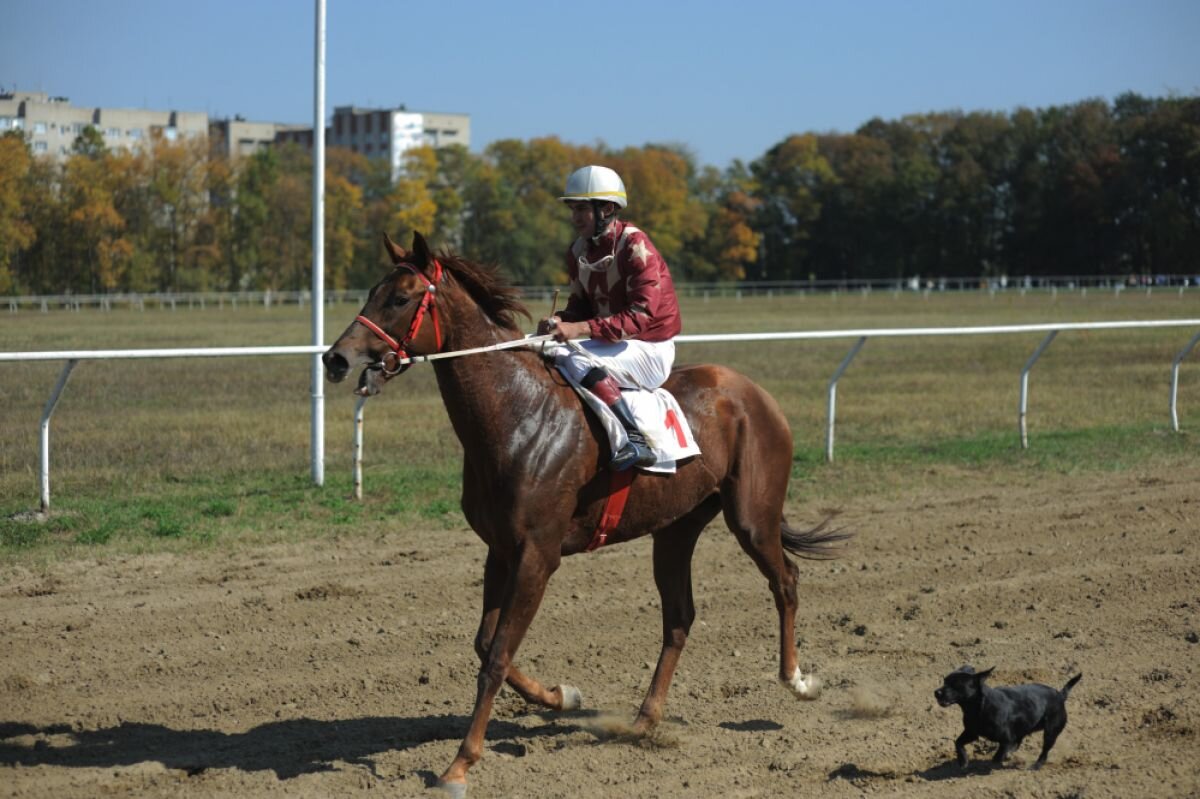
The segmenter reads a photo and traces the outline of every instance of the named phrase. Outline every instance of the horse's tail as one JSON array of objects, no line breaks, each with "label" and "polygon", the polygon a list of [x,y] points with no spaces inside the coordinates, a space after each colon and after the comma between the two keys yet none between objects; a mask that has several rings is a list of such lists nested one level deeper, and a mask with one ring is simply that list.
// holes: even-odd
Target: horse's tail
[{"label": "horse's tail", "polygon": [[814,527],[804,531],[798,531],[790,527],[785,520],[782,525],[781,535],[783,547],[788,551],[802,558],[814,560],[827,560],[837,558],[843,553],[844,549],[840,544],[851,538],[853,534],[841,528],[827,529],[834,516],[830,515]]}]

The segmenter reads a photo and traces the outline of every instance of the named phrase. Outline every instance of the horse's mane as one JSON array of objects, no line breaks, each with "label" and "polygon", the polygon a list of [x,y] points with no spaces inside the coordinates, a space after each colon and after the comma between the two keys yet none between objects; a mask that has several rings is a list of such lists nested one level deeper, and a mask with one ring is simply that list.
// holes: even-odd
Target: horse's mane
[{"label": "horse's mane", "polygon": [[437,257],[444,267],[467,292],[488,317],[499,326],[516,333],[522,332],[515,317],[519,314],[531,319],[529,312],[519,299],[520,291],[507,283],[497,265],[472,263],[452,253],[442,251]]}]

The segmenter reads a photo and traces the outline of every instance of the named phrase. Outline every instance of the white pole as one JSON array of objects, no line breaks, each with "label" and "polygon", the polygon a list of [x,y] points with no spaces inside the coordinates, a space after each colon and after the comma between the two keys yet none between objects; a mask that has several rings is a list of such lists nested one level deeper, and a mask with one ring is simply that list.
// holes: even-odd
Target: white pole
[{"label": "white pole", "polygon": [[362,476],[363,454],[364,407],[368,398],[364,396],[359,398],[355,406],[354,421],[353,452],[353,485],[354,495],[357,500],[362,500],[363,480]]},{"label": "white pole", "polygon": [[1177,409],[1178,380],[1180,365],[1200,339],[1200,332],[1197,332],[1191,339],[1188,344],[1175,358],[1172,364],[1169,398],[1169,406],[1173,432],[1180,432]]},{"label": "white pole", "polygon": [[[326,15],[325,0],[315,0],[316,17],[315,24],[315,79],[313,131],[313,190],[312,245],[313,253],[312,276],[312,342],[314,346],[324,346],[323,320],[324,308],[324,180],[325,158],[324,116],[325,98],[325,27]],[[316,485],[322,486],[324,481],[324,420],[323,367],[321,358],[318,353],[312,359],[312,414],[311,431],[312,479]]]},{"label": "white pole", "polygon": [[1020,375],[1019,402],[1019,431],[1022,449],[1028,449],[1027,423],[1028,387],[1029,372],[1040,357],[1056,336],[1059,331],[1055,330],[1050,332],[1042,341],[1025,365]]},{"label": "white pole", "polygon": [[827,392],[827,413],[826,452],[827,462],[832,462],[834,458],[834,435],[836,411],[836,400],[837,384],[839,380],[868,339],[863,335],[856,342],[840,364],[829,382]]},{"label": "white pole", "polygon": [[40,428],[40,458],[41,511],[44,515],[49,512],[50,498],[50,455],[49,451],[50,441],[50,420],[73,369],[78,364],[78,360],[70,359],[66,363],[61,373],[51,396],[46,405],[42,416]]}]

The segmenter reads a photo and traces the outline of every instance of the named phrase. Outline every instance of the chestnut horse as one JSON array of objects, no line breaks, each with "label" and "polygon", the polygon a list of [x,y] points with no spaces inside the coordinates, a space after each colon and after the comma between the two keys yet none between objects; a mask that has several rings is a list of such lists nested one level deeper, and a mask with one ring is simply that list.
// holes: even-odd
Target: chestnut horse
[{"label": "chestnut horse", "polygon": [[[513,659],[562,557],[584,552],[591,540],[610,490],[608,439],[575,392],[530,349],[509,349],[486,355],[436,360],[433,367],[446,409],[464,451],[462,509],[469,524],[488,547],[483,586],[483,613],[474,644],[481,662],[472,721],[456,756],[438,783],[458,796],[465,793],[467,770],[479,759],[495,695],[505,680],[525,701],[556,710],[575,709],[581,702],[579,691],[567,685],[548,688],[517,669]],[[786,420],[773,398],[745,376],[722,366],[702,365],[676,368],[666,385],[682,406],[702,453],[680,463],[673,476],[640,473],[633,479],[624,512],[607,542],[616,543],[653,535],[653,570],[662,605],[662,648],[651,684],[633,726],[644,733],[661,719],[669,686],[695,615],[691,584],[691,559],[700,532],[719,513],[768,582],[779,614],[780,680],[800,698],[815,697],[817,683],[798,669],[794,630],[798,570],[784,550],[809,559],[834,556],[830,546],[847,536],[818,527],[804,532],[791,529],[782,518],[792,459],[792,437]],[[402,370],[397,358],[481,347],[522,337],[515,316],[529,314],[495,270],[446,253],[434,256],[418,233],[410,253],[384,238],[394,269],[372,289],[358,317],[322,357],[330,381],[340,382],[353,367],[368,363],[358,392],[373,393]]]}]

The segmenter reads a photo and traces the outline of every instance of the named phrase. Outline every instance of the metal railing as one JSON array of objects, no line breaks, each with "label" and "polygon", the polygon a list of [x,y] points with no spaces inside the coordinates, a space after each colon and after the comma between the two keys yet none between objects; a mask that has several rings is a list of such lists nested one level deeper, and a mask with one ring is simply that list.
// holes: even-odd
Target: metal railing
[{"label": "metal railing", "polygon": [[[840,379],[869,338],[878,338],[1042,333],[1046,334],[1021,370],[1018,412],[1018,428],[1022,447],[1028,449],[1027,418],[1029,374],[1037,361],[1060,332],[1087,330],[1118,330],[1191,327],[1199,328],[1171,363],[1169,410],[1172,430],[1179,431],[1177,405],[1179,369],[1183,361],[1200,340],[1200,319],[1128,321],[944,328],[907,328],[785,332],[771,333],[681,335],[674,340],[679,344],[695,343],[818,340],[852,338],[856,341],[833,374],[827,387],[826,459],[833,461],[837,387]],[[309,345],[282,347],[239,347],[196,349],[167,349],[19,352],[0,353],[0,362],[64,361],[65,365],[42,414],[40,433],[40,466],[41,510],[46,513],[50,504],[50,472],[49,427],[52,414],[75,366],[82,360],[186,358],[250,356],[311,355],[325,351],[323,347]],[[363,438],[365,398],[359,398],[354,411],[353,467],[355,496],[362,497]]]}]

